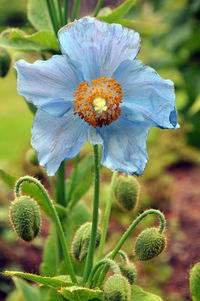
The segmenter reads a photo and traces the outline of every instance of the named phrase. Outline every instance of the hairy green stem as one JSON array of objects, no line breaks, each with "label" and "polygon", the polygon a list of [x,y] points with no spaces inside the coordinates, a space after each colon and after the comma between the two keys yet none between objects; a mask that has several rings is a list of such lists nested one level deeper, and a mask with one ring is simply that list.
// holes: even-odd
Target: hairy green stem
[{"label": "hairy green stem", "polygon": [[[159,232],[161,233],[164,231],[166,223],[164,215],[159,210],[151,209],[150,209],[145,211],[136,218],[123,235],[114,249],[109,255],[109,258],[113,260],[116,256],[128,237],[139,223],[147,216],[150,215],[155,215],[159,217],[160,221],[160,227]],[[105,267],[100,275],[98,282],[98,286],[100,286],[102,283],[105,277],[108,270],[108,267]]]},{"label": "hairy green stem", "polygon": [[74,21],[78,16],[78,12],[79,14],[81,0],[74,0],[74,3],[72,15],[72,21]]},{"label": "hairy green stem", "polygon": [[74,271],[69,253],[68,247],[66,242],[62,226],[56,210],[46,190],[42,184],[36,179],[32,177],[28,176],[26,176],[18,179],[15,185],[15,194],[18,198],[20,195],[20,187],[23,182],[33,183],[35,185],[39,188],[43,195],[49,207],[50,212],[58,232],[60,241],[63,249],[64,256],[69,272],[72,281],[76,283],[77,283],[77,281],[76,276]]},{"label": "hairy green stem", "polygon": [[59,21],[59,25],[61,28],[64,24],[64,20],[63,18],[62,11],[61,0],[57,0],[58,15],[59,17],[58,16]]},{"label": "hairy green stem", "polygon": [[57,35],[58,27],[59,29],[58,25],[58,21],[57,19],[56,12],[54,2],[53,0],[46,0],[48,10],[51,22],[55,35]]},{"label": "hairy green stem", "polygon": [[68,0],[64,0],[64,24],[67,24],[68,22],[69,7],[69,1]]},{"label": "hairy green stem", "polygon": [[65,161],[63,161],[60,166],[56,174],[56,202],[61,205],[66,206],[65,191]]},{"label": "hairy green stem", "polygon": [[98,2],[95,9],[94,16],[95,18],[97,16],[100,10],[103,3],[103,0],[98,0]]},{"label": "hairy green stem", "polygon": [[103,225],[101,238],[99,248],[97,257],[97,261],[99,261],[102,257],[105,243],[108,227],[108,226],[110,215],[112,205],[112,201],[114,189],[116,184],[116,180],[118,172],[114,172],[112,178],[111,184],[109,197],[106,203],[106,207],[103,220]]},{"label": "hairy green stem", "polygon": [[86,283],[88,279],[90,273],[93,267],[94,255],[95,247],[96,243],[96,239],[98,223],[98,219],[99,199],[99,188],[100,184],[99,161],[98,149],[98,145],[94,145],[94,170],[95,174],[94,183],[94,196],[93,215],[92,226],[91,235],[88,253],[85,266],[83,278],[83,283]]},{"label": "hairy green stem", "polygon": [[[69,184],[70,188],[69,186],[69,191],[67,201],[67,203],[70,202],[72,194],[76,180],[78,169],[79,158],[79,154],[78,154],[75,159],[75,164],[73,172],[71,178],[71,183]],[[72,205],[71,207],[69,203],[69,208],[73,207]]]},{"label": "hairy green stem", "polygon": [[108,258],[106,259],[104,259],[98,262],[94,267],[88,279],[87,286],[90,287],[92,283],[92,281],[97,271],[101,266],[106,264],[107,265],[112,268],[113,272],[116,273],[120,273],[120,269],[117,263],[114,261]]}]

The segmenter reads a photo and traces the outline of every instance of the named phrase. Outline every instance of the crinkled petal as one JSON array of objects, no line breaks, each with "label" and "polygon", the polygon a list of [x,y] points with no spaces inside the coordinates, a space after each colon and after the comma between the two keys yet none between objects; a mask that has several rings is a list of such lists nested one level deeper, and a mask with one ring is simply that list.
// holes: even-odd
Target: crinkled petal
[{"label": "crinkled petal", "polygon": [[123,93],[123,104],[130,108],[130,109],[139,111],[144,114],[150,119],[154,121],[155,125],[164,128],[175,128],[180,126],[177,123],[177,114],[175,104],[175,99],[174,86],[172,81],[163,79],[157,74],[155,70],[147,66],[144,66],[141,61],[136,60],[132,61],[129,60],[122,62],[118,68],[113,75],[113,76],[121,85]]},{"label": "crinkled petal", "polygon": [[75,116],[72,111],[67,112],[63,117],[56,117],[49,114],[43,111],[38,110],[36,114],[32,129],[32,138],[31,142],[33,147],[37,151],[40,164],[46,168],[48,175],[54,175],[61,163],[65,159],[69,159],[75,156],[80,150],[82,146],[86,140],[86,135],[88,126],[87,123],[83,122],[80,118]]},{"label": "crinkled petal", "polygon": [[105,166],[112,170],[115,170],[123,172],[127,174],[134,174],[141,175],[143,172],[145,167],[148,160],[148,156],[146,148],[146,141],[149,131],[153,124],[151,121],[140,114],[131,110],[124,108],[122,114],[119,119],[108,126],[97,130],[97,135],[100,135],[102,139],[102,158],[101,163]]},{"label": "crinkled petal", "polygon": [[123,27],[119,24],[109,24],[90,17],[85,17],[60,29],[58,36],[62,53],[68,55],[73,60],[80,62],[84,76],[86,81],[104,76],[109,78],[122,61],[129,59],[134,59],[138,53],[140,48],[140,37],[138,33],[133,30]]},{"label": "crinkled petal", "polygon": [[57,116],[62,116],[69,110],[73,107],[73,95],[83,78],[78,68],[75,64],[71,62],[67,56],[61,55],[56,55],[51,58],[45,61],[36,61],[35,63],[31,64],[23,60],[19,60],[15,65],[18,74],[17,85],[18,93],[26,98],[27,101],[34,104],[38,108],[47,112],[52,115]]}]

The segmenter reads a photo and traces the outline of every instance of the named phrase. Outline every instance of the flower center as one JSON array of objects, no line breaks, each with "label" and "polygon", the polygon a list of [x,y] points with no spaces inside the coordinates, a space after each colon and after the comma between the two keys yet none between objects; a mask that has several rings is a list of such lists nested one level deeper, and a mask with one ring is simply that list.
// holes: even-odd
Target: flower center
[{"label": "flower center", "polygon": [[121,85],[113,78],[109,79],[105,77],[102,77],[91,81],[91,84],[87,82],[81,82],[76,91],[74,95],[75,99],[74,100],[74,114],[78,114],[84,120],[94,127],[101,127],[104,125],[108,125],[114,121],[117,120],[121,113],[120,103],[122,102],[122,92]]}]

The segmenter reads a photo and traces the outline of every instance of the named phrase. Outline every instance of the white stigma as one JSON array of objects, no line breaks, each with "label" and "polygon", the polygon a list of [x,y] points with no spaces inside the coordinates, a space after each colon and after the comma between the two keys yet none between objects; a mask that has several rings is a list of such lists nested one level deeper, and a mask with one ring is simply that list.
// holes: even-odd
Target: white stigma
[{"label": "white stigma", "polygon": [[96,112],[101,113],[102,113],[102,112],[107,110],[107,107],[105,98],[104,98],[100,96],[96,96],[93,101],[92,104],[93,102],[93,106]]}]

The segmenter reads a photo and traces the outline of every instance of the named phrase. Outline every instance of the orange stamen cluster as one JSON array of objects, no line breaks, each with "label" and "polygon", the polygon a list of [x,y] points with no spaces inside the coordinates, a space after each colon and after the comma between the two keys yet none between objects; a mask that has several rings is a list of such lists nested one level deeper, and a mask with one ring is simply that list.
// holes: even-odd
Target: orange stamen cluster
[{"label": "orange stamen cluster", "polygon": [[[84,120],[94,127],[101,127],[104,125],[108,125],[114,121],[117,120],[121,113],[120,103],[122,102],[122,92],[121,85],[113,78],[109,79],[105,77],[102,77],[91,81],[91,84],[87,82],[81,82],[76,91],[74,95],[75,98],[74,103],[75,104],[74,109],[74,114],[78,114]],[[93,102],[97,97],[103,99],[105,105],[102,110],[97,110]]]}]

